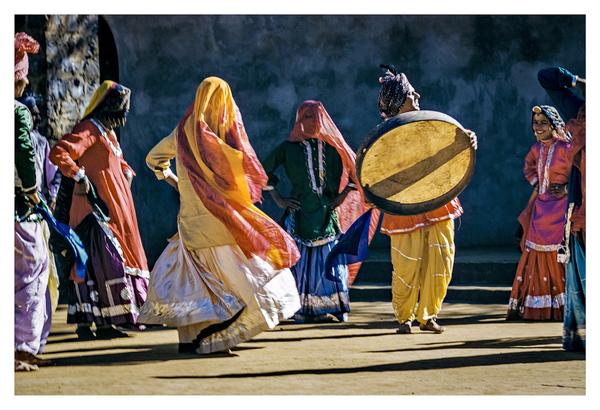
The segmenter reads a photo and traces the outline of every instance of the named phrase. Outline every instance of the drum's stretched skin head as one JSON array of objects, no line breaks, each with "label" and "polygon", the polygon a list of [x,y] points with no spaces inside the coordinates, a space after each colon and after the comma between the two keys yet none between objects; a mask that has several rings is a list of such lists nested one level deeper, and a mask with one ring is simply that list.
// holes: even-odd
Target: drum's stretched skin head
[{"label": "drum's stretched skin head", "polygon": [[442,113],[431,111],[414,111],[396,116],[380,124],[370,133],[365,142],[359,149],[357,157],[357,173],[367,199],[386,212],[403,215],[413,215],[433,210],[445,204],[458,195],[468,184],[473,174],[475,163],[475,151],[470,145],[470,140],[461,125],[451,117]]}]

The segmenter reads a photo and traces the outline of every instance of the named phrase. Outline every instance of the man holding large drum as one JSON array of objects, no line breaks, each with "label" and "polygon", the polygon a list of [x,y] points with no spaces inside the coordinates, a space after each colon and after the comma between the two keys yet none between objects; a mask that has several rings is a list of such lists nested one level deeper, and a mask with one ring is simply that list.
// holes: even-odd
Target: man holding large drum
[{"label": "man holding large drum", "polygon": [[[428,211],[419,213],[419,204],[391,213],[386,212],[380,232],[390,236],[393,269],[392,282],[392,302],[395,315],[400,324],[397,334],[411,333],[411,323],[417,318],[421,330],[441,333],[446,329],[435,322],[451,279],[455,252],[454,239],[454,219],[462,215],[463,210],[456,195],[462,190],[472,175],[477,138],[473,132],[464,129],[456,122],[456,137],[450,135],[450,143],[446,144],[432,157],[413,161],[411,165],[382,181],[369,187],[366,183],[365,190],[388,192],[389,200],[384,199],[380,202],[372,202],[388,212],[384,204],[394,203],[400,194],[391,195],[395,186],[401,186],[404,193],[412,189],[408,184],[427,180],[436,187],[451,182],[453,171],[441,169],[451,161],[463,161],[468,171],[456,188],[447,191],[446,196],[451,195],[449,201]],[[393,66],[381,66],[387,69],[384,76],[379,79],[381,85],[378,104],[380,113],[385,122],[378,127],[391,128],[389,124],[398,121],[402,114],[420,111],[419,101],[420,96],[403,73],[397,73]],[[431,125],[427,125],[427,121],[421,121],[422,127],[437,127],[440,121],[430,121]],[[399,156],[411,155],[416,148],[412,147]],[[426,142],[425,149],[431,149],[431,142]],[[440,113],[434,113],[448,118],[454,120]],[[459,142],[459,132],[463,138]],[[426,200],[425,204],[434,202]]]}]

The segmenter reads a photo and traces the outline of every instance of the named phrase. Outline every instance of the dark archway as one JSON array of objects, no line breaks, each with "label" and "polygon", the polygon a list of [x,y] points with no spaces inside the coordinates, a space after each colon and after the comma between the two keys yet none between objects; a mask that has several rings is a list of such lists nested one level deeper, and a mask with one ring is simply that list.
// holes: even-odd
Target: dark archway
[{"label": "dark archway", "polygon": [[[99,57],[100,79],[100,83],[108,79],[119,83],[119,76],[118,55],[116,46],[112,32],[108,23],[104,17],[99,15],[98,18],[98,37]],[[120,142],[120,131],[117,127],[115,131],[117,138]]]},{"label": "dark archway", "polygon": [[117,50],[113,35],[109,25],[105,18],[102,16],[98,16],[98,30],[99,52],[100,81],[108,80],[119,81],[119,76],[118,57]]}]

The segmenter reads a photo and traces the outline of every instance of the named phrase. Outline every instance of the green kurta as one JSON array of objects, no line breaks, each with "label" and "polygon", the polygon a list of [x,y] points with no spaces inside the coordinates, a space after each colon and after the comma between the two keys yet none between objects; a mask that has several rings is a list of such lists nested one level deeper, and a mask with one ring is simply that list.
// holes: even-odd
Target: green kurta
[{"label": "green kurta", "polygon": [[[304,243],[313,245],[336,237],[340,231],[336,212],[330,206],[338,194],[343,167],[340,156],[334,148],[326,143],[313,138],[300,142],[283,142],[262,162],[269,179],[269,185],[276,186],[279,180],[274,171],[282,164],[286,174],[292,185],[290,196],[300,202],[301,209],[293,213],[292,226],[287,228],[296,240],[300,239]],[[321,145],[321,155],[319,155],[319,145]]]},{"label": "green kurta", "polygon": [[15,211],[17,216],[21,217],[25,215],[29,209],[24,194],[36,192],[37,188],[36,183],[36,173],[35,150],[31,137],[33,126],[32,116],[28,108],[19,102],[15,101],[14,107],[15,111]]}]

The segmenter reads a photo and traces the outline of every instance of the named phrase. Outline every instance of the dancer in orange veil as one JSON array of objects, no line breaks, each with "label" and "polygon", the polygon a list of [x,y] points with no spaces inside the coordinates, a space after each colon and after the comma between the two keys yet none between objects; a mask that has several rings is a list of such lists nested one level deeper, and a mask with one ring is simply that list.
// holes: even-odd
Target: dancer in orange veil
[{"label": "dancer in orange veil", "polygon": [[[143,323],[164,323],[178,328],[181,351],[193,351],[201,354],[225,351],[263,331],[275,327],[280,320],[291,317],[300,306],[293,277],[289,269],[300,257],[292,238],[275,222],[253,204],[261,200],[262,188],[266,185],[267,177],[248,139],[241,116],[226,82],[216,77],[208,77],[197,88],[195,100],[171,134],[159,142],[147,155],[146,162],[160,180],[164,180],[179,191],[181,205],[178,217],[178,233],[174,235],[156,263],[152,272],[148,299],[140,312]],[[175,157],[177,176],[170,170],[170,161]]]}]

